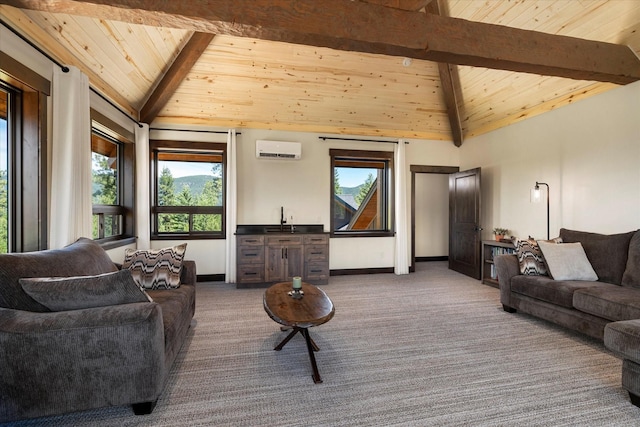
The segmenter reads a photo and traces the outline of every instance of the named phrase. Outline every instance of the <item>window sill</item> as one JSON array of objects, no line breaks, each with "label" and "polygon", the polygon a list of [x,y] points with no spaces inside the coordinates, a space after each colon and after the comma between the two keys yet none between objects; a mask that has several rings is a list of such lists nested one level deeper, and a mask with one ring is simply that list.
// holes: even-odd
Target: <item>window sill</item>
[{"label": "window sill", "polygon": [[330,235],[331,238],[348,238],[359,237],[357,238],[364,237],[394,237],[395,233],[392,231],[372,231],[370,232],[331,232]]},{"label": "window sill", "polygon": [[117,237],[113,238],[109,238],[95,241],[105,250],[109,250],[128,245],[136,243],[136,237]]}]

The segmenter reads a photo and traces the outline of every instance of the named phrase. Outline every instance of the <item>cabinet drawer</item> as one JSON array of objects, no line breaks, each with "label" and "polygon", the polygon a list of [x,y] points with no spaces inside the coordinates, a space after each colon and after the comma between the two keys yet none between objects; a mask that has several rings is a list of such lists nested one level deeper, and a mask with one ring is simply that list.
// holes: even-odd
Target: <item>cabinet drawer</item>
[{"label": "cabinet drawer", "polygon": [[264,264],[264,246],[239,246],[238,249],[238,255],[237,262],[241,264]]},{"label": "cabinet drawer", "polygon": [[279,235],[275,236],[266,236],[266,244],[270,246],[279,245],[277,246],[284,245],[302,245],[303,241],[302,236],[298,236],[292,235],[293,236],[283,235]]},{"label": "cabinet drawer", "polygon": [[238,283],[260,283],[264,282],[264,265],[244,265],[238,266],[237,277]]},{"label": "cabinet drawer", "polygon": [[329,261],[329,249],[327,245],[311,245],[309,246],[305,245],[305,260],[310,262],[317,261]]},{"label": "cabinet drawer", "polygon": [[246,235],[242,236],[237,236],[237,245],[240,246],[263,246],[264,244],[264,236],[260,235]]},{"label": "cabinet drawer", "polygon": [[304,273],[304,280],[308,281],[312,283],[318,283],[323,284],[328,282],[329,278],[329,263],[325,262],[312,262],[305,265]]},{"label": "cabinet drawer", "polygon": [[319,234],[315,235],[305,235],[304,238],[304,244],[307,245],[324,245],[328,244],[329,240],[329,236],[326,234]]}]

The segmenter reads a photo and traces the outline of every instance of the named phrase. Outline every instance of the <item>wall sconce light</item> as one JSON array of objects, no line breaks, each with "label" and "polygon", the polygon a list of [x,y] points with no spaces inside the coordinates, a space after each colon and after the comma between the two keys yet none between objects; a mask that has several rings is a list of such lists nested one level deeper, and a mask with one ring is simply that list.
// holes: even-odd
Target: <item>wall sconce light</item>
[{"label": "wall sconce light", "polygon": [[535,203],[540,202],[541,198],[541,193],[540,186],[542,185],[546,186],[547,190],[546,194],[547,222],[547,240],[550,239],[550,219],[549,196],[549,184],[542,182],[536,182],[531,194],[531,201]]}]

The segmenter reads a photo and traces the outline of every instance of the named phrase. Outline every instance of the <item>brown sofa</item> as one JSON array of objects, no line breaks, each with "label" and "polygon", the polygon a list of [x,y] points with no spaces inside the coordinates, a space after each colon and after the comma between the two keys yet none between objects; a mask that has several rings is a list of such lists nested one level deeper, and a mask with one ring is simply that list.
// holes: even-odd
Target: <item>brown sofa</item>
[{"label": "brown sofa", "polygon": [[605,341],[605,345],[625,359],[622,376],[623,387],[629,391],[632,402],[639,407],[640,385],[640,231],[609,235],[562,229],[559,234],[564,243],[580,242],[592,267],[598,277],[598,281],[564,280],[555,280],[550,276],[521,275],[517,255],[503,255],[496,257],[495,261],[500,289],[500,299],[505,311],[526,313]]},{"label": "brown sofa", "polygon": [[[120,272],[101,247],[92,240],[83,238],[63,249],[26,253],[0,255],[0,376],[0,422],[4,422],[109,406],[132,405],[136,414],[150,413],[162,391],[170,369],[185,340],[195,309],[196,267],[194,261],[183,261],[179,289],[148,290],[152,302],[145,298],[139,302],[112,304],[88,308],[54,311],[39,303],[23,290],[19,278],[82,276],[79,280],[113,274],[132,281],[129,272]],[[87,298],[96,298],[87,292]],[[139,295],[145,295],[136,288]]]}]

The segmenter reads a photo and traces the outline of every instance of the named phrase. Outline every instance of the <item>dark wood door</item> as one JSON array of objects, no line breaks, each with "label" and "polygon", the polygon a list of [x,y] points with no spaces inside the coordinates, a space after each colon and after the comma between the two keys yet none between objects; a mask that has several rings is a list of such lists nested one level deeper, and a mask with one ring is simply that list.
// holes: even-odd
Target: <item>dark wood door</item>
[{"label": "dark wood door", "polygon": [[481,205],[480,186],[480,168],[449,174],[449,268],[476,279],[480,279],[481,266],[480,209]]}]

